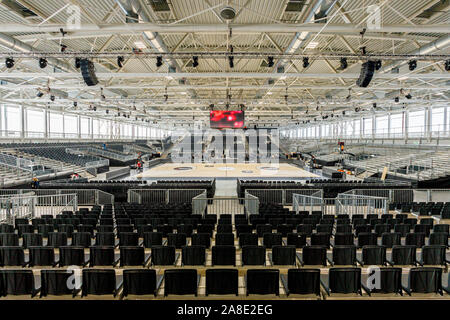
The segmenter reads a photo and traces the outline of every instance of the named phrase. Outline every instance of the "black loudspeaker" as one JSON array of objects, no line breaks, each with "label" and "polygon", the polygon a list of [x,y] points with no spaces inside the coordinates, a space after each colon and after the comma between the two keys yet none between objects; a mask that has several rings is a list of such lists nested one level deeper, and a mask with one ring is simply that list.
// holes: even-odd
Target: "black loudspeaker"
[{"label": "black loudspeaker", "polygon": [[99,82],[95,73],[95,67],[93,62],[87,59],[81,59],[80,62],[80,67],[83,78],[87,86],[94,86],[98,84]]},{"label": "black loudspeaker", "polygon": [[367,87],[370,83],[373,77],[375,69],[375,62],[373,61],[366,61],[368,62],[362,64],[361,73],[359,78],[356,83],[359,87]]}]

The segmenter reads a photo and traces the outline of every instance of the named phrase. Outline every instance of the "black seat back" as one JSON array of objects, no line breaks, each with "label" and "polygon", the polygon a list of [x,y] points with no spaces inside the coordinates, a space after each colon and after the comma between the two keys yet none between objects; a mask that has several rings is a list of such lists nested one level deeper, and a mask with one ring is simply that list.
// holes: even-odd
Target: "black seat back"
[{"label": "black seat back", "polygon": [[206,272],[206,284],[205,293],[207,297],[210,294],[219,294],[217,295],[233,294],[238,295],[238,270],[234,269],[207,269]]}]

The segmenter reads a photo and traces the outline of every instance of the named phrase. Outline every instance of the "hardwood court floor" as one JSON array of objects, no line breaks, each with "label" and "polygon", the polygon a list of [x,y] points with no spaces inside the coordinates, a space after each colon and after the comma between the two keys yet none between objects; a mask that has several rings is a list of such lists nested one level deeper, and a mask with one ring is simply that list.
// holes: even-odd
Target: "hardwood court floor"
[{"label": "hardwood court floor", "polygon": [[[256,164],[252,163],[248,164],[244,163],[232,164],[209,164],[189,163],[185,164],[179,163],[169,163],[148,169],[142,173],[135,176],[135,178],[173,177],[217,178],[224,177],[239,178],[269,178],[273,177],[294,178],[318,178],[319,176],[289,164],[281,163],[277,165],[273,164]],[[187,168],[187,170],[178,170],[175,168]]]}]

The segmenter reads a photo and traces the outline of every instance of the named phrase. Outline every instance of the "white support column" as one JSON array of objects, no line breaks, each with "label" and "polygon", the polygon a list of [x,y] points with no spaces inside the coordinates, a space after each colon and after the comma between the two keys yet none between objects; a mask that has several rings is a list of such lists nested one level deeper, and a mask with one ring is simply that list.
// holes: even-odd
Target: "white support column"
[{"label": "white support column", "polygon": [[409,124],[408,125],[409,119],[409,112],[407,109],[404,113],[404,118],[403,122],[404,130],[403,128],[405,141],[406,143],[408,140]]},{"label": "white support column", "polygon": [[26,108],[22,105],[19,106],[19,111],[21,124],[20,131],[21,131],[20,136],[21,138],[25,138],[26,122],[25,109]]},{"label": "white support column", "polygon": [[48,109],[44,109],[44,136],[45,140],[47,140],[49,136],[49,114]]},{"label": "white support column", "polygon": [[81,139],[81,116],[79,115],[77,115],[77,127],[78,139]]}]

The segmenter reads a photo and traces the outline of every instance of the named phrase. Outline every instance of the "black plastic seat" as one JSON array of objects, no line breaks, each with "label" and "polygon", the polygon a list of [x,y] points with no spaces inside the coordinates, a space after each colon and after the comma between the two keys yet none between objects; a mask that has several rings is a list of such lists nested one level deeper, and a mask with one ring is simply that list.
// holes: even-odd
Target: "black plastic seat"
[{"label": "black plastic seat", "polygon": [[213,246],[212,249],[212,265],[230,265],[235,266],[236,264],[236,248],[233,246],[228,246],[222,245],[224,246]]},{"label": "black plastic seat", "polygon": [[335,246],[333,247],[332,256],[332,260],[334,265],[356,265],[356,246],[352,245],[346,245],[342,246],[338,245],[340,246]]},{"label": "black plastic seat", "polygon": [[74,278],[74,271],[62,270],[41,270],[41,282],[40,297],[46,297],[49,295],[54,296],[73,295],[76,289],[81,289],[76,287],[76,281]]},{"label": "black plastic seat", "polygon": [[238,283],[239,275],[238,270],[234,269],[209,269],[205,271],[206,277],[206,282],[205,295],[207,296],[211,294],[222,295],[233,294],[237,296],[239,295],[238,288],[239,290]]},{"label": "black plastic seat", "polygon": [[241,259],[242,263],[243,266],[248,265],[265,265],[266,263],[266,248],[263,246],[251,245],[247,245],[242,247],[242,255]]},{"label": "black plastic seat", "polygon": [[90,249],[90,256],[89,263],[90,267],[99,266],[112,266],[115,264],[115,260],[114,247],[110,246],[91,246]]},{"label": "black plastic seat", "polygon": [[409,275],[410,293],[420,293],[424,294],[433,293],[442,295],[442,272],[443,272],[442,268],[424,267],[422,268],[411,268]]},{"label": "black plastic seat", "polygon": [[193,269],[174,269],[170,270],[165,270],[164,275],[164,297],[172,294],[177,295],[188,295],[192,294],[197,296],[198,285],[198,281],[197,270]]},{"label": "black plastic seat", "polygon": [[380,268],[375,272],[379,272],[378,280],[377,282],[377,277],[373,277],[372,282],[366,286],[371,294],[375,293],[384,294],[402,294],[402,268]]},{"label": "black plastic seat", "polygon": [[0,275],[1,293],[0,291],[1,296],[11,296],[9,295],[18,296],[22,296],[27,295],[33,297],[37,294],[37,290],[35,288],[35,278],[32,270],[0,270]]},{"label": "black plastic seat", "polygon": [[391,248],[395,245],[401,245],[401,234],[399,233],[383,233],[382,236],[382,245],[386,247],[387,248]]},{"label": "black plastic seat", "polygon": [[353,233],[336,233],[334,236],[334,244],[335,246],[350,245],[354,245],[354,237]]},{"label": "black plastic seat", "polygon": [[378,238],[376,233],[360,233],[357,238],[358,248],[362,248],[363,246],[370,245],[377,245],[378,243]]},{"label": "black plastic seat", "polygon": [[333,231],[333,225],[331,224],[319,224],[317,225],[316,226],[316,232],[318,233],[322,233],[331,234]]},{"label": "black plastic seat", "polygon": [[157,295],[157,280],[156,271],[151,269],[137,269],[139,270],[132,269],[128,269],[123,271],[123,290],[122,294],[125,298],[129,295]]},{"label": "black plastic seat", "polygon": [[210,234],[209,235],[210,239],[212,237],[215,226],[212,224],[199,224],[197,227],[197,234],[202,233]]},{"label": "black plastic seat", "polygon": [[445,265],[447,264],[446,253],[446,247],[442,245],[427,245],[429,246],[424,246],[423,245],[421,254],[422,264],[425,265]]},{"label": "black plastic seat", "polygon": [[22,267],[25,266],[25,258],[24,251],[22,247],[0,247],[0,266],[4,267],[5,266],[18,266]]},{"label": "black plastic seat", "polygon": [[82,297],[92,295],[111,295],[116,296],[117,292],[116,283],[116,277],[114,269],[83,269],[82,274]]},{"label": "black plastic seat", "polygon": [[175,262],[176,256],[176,248],[172,246],[153,246],[151,249],[151,264],[154,265],[174,265],[176,261]]},{"label": "black plastic seat", "polygon": [[313,234],[314,226],[310,224],[302,224],[297,226],[297,232],[300,233],[304,234],[308,236],[311,236],[312,232]]},{"label": "black plastic seat", "polygon": [[378,237],[382,237],[382,234],[385,233],[389,233],[391,230],[391,228],[389,224],[376,224],[374,228],[375,228],[374,230]]},{"label": "black plastic seat", "polygon": [[392,251],[392,261],[389,262],[393,265],[416,265],[416,246],[410,246],[412,245],[406,246],[407,245],[403,246],[393,246]]},{"label": "black plastic seat", "polygon": [[413,245],[419,248],[420,248],[425,245],[425,241],[426,235],[425,233],[420,233],[416,232],[418,233],[410,233],[406,235],[405,244],[408,245]]},{"label": "black plastic seat", "polygon": [[215,245],[233,245],[234,247],[234,234],[232,233],[216,233],[215,238]]},{"label": "black plastic seat", "polygon": [[85,258],[84,247],[67,246],[63,246],[59,248],[59,264],[61,267],[68,266],[76,265],[77,266],[81,266],[85,265]]},{"label": "black plastic seat", "polygon": [[147,232],[149,233],[144,233],[144,241],[143,243],[145,248],[150,248],[154,246],[161,246],[163,243],[163,234],[160,232]]},{"label": "black plastic seat", "polygon": [[48,241],[47,246],[58,248],[62,246],[66,246],[68,242],[68,238],[66,233],[60,232],[50,232],[48,235]]},{"label": "black plastic seat", "polygon": [[281,233],[283,237],[287,237],[287,234],[289,234],[293,232],[294,228],[294,226],[290,224],[281,224],[276,227],[277,233]]},{"label": "black plastic seat", "polygon": [[274,270],[268,269],[262,270],[258,269],[248,269],[246,276],[246,295],[254,294],[263,295],[272,294],[279,295],[279,270]]},{"label": "black plastic seat", "polygon": [[434,232],[430,234],[429,240],[429,244],[432,245],[444,245],[447,247],[449,246],[448,243],[449,234],[444,232]]},{"label": "black plastic seat", "polygon": [[17,226],[19,238],[20,237],[25,233],[34,233],[35,228],[34,227],[33,225],[27,224],[22,224]]},{"label": "black plastic seat", "polygon": [[410,224],[396,224],[394,227],[394,232],[398,232],[400,233],[402,237],[406,237],[406,234],[410,233],[410,232],[412,228]]},{"label": "black plastic seat", "polygon": [[297,233],[291,233],[287,234],[287,245],[292,245],[296,247],[297,248],[303,248],[306,244],[306,235]]},{"label": "black plastic seat", "polygon": [[62,232],[66,233],[68,238],[72,238],[72,234],[74,233],[74,226],[69,224],[59,224],[56,229],[58,232]]},{"label": "black plastic seat", "polygon": [[362,260],[361,262],[363,266],[377,265],[381,266],[386,264],[386,247],[384,246],[363,246],[362,251]]},{"label": "black plastic seat", "polygon": [[327,248],[324,246],[305,246],[302,250],[302,261],[304,265],[319,265],[326,266],[327,264]]},{"label": "black plastic seat", "polygon": [[243,246],[252,245],[257,246],[259,241],[258,236],[256,233],[241,233],[239,237],[239,245],[242,249]]},{"label": "black plastic seat", "polygon": [[6,233],[14,233],[15,231],[14,226],[9,224],[0,224],[0,232],[1,234]]},{"label": "black plastic seat", "polygon": [[143,247],[135,246],[121,246],[120,249],[120,266],[144,266],[145,262],[145,254],[144,249]]},{"label": "black plastic seat", "polygon": [[72,245],[75,246],[81,246],[85,248],[89,248],[90,247],[92,243],[91,234],[88,232],[74,232],[72,236]]},{"label": "black plastic seat", "polygon": [[198,245],[194,245],[190,246],[184,246],[182,249],[182,264],[185,265],[192,266],[196,266],[205,265],[206,261],[206,250],[204,246]]},{"label": "black plastic seat", "polygon": [[258,236],[260,238],[264,236],[264,234],[268,234],[272,233],[272,225],[268,224],[261,224],[256,226],[256,232]]},{"label": "black plastic seat", "polygon": [[191,241],[192,245],[201,245],[205,247],[207,249],[209,249],[211,245],[211,235],[208,233],[196,233],[192,235]]},{"label": "black plastic seat", "polygon": [[265,233],[263,236],[263,244],[265,247],[270,249],[271,248],[274,246],[278,246],[282,245],[282,234],[280,233]]},{"label": "black plastic seat", "polygon": [[182,247],[186,246],[187,242],[187,239],[186,234],[180,233],[169,233],[168,235],[167,233],[168,245],[169,246],[173,246],[177,249],[181,249]]},{"label": "black plastic seat", "polygon": [[296,265],[296,247],[294,246],[284,246],[278,245],[272,247],[272,261],[273,265]]},{"label": "black plastic seat", "polygon": [[361,268],[330,268],[329,273],[329,293],[350,294],[361,294]]},{"label": "black plastic seat", "polygon": [[48,247],[38,246],[40,247],[29,247],[29,264],[31,267],[38,266],[54,266],[55,264],[55,258],[54,249],[55,248],[46,246]]},{"label": "black plastic seat", "polygon": [[327,233],[315,233],[311,235],[311,246],[324,246],[327,248],[331,247],[330,246],[330,242],[331,234]]},{"label": "black plastic seat", "polygon": [[252,225],[244,224],[236,224],[236,231],[237,237],[240,237],[242,233],[243,234],[251,233],[253,232],[253,228]]},{"label": "black plastic seat", "polygon": [[19,238],[18,234],[12,233],[1,233],[0,236],[0,246],[19,246]]},{"label": "black plastic seat", "polygon": [[98,232],[96,235],[95,241],[95,245],[98,246],[115,246],[115,236],[113,232],[105,233],[107,232]]},{"label": "black plastic seat", "polygon": [[139,235],[135,232],[121,232],[123,233],[118,233],[119,242],[119,246],[138,246],[139,244]]},{"label": "black plastic seat", "polygon": [[[288,296],[292,294],[297,294],[301,295],[314,294],[318,296],[320,295],[320,269],[289,269],[287,276],[287,288],[286,292]],[[283,274],[282,277],[283,280]]]},{"label": "black plastic seat", "polygon": [[219,224],[217,227],[217,233],[232,233],[233,228],[232,225],[233,224]]},{"label": "black plastic seat", "polygon": [[182,224],[177,226],[177,233],[181,234],[185,234],[187,238],[188,237],[191,237],[193,233],[193,225],[189,224]]}]

